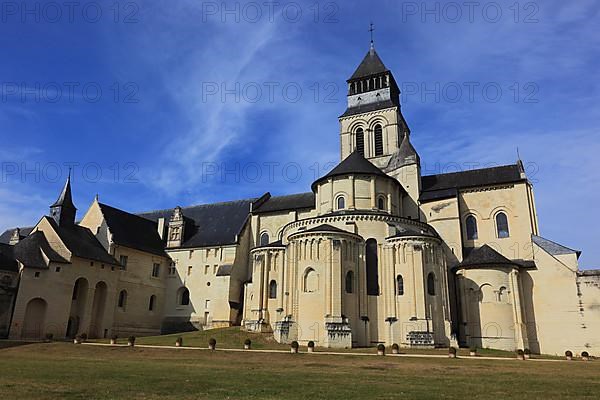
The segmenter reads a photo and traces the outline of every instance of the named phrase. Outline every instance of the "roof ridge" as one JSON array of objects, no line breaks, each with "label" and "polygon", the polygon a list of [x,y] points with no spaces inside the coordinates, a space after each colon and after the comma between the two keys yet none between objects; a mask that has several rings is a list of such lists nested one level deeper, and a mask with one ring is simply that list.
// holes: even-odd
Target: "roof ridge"
[{"label": "roof ridge", "polygon": [[[184,210],[193,208],[206,207],[212,206],[229,204],[245,202],[251,202],[256,200],[259,198],[256,197],[252,198],[227,201],[213,203],[209,203],[186,206],[180,207]],[[149,211],[140,212],[133,215],[139,216],[143,215],[150,214],[165,212],[174,210],[177,207],[170,207],[172,208],[157,209]]]},{"label": "roof ridge", "polygon": [[423,175],[423,177],[429,177],[446,175],[453,175],[471,172],[474,171],[492,170],[495,169],[511,167],[518,167],[518,164],[506,164],[502,165],[492,167],[476,168],[475,168],[462,171],[450,172],[437,174],[427,175]]}]

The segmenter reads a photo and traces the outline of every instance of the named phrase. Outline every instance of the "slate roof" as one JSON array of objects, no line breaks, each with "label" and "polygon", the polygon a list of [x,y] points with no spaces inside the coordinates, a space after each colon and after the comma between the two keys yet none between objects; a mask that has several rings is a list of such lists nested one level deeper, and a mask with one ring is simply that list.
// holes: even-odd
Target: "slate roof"
[{"label": "slate roof", "polygon": [[304,209],[311,209],[315,207],[315,195],[312,191],[307,193],[304,193],[271,197],[257,208],[253,210],[253,213],[260,214],[272,212],[289,211]]},{"label": "slate roof", "polygon": [[165,244],[160,237],[157,229],[157,225],[155,222],[137,215],[128,213],[105,204],[99,203],[100,208],[110,230],[113,236],[113,240],[116,244],[161,256],[168,257],[164,251]]},{"label": "slate roof", "polygon": [[18,272],[18,265],[16,259],[14,255],[14,247],[8,244],[0,243],[0,270],[14,272]]},{"label": "slate roof", "polygon": [[510,183],[525,182],[527,179],[521,176],[521,167],[517,164],[504,166],[472,170],[453,173],[424,176],[422,178],[422,191],[421,198],[429,201],[438,199],[436,195],[448,196],[447,189],[459,189]]},{"label": "slate roof", "polygon": [[253,249],[267,248],[272,247],[283,247],[283,243],[282,240],[278,240],[274,242],[272,242],[266,245],[258,246],[254,247]]},{"label": "slate roof", "polygon": [[[187,248],[226,245],[237,243],[237,236],[242,230],[246,222],[250,212],[250,204],[257,199],[243,200],[228,202],[194,206],[182,208],[182,213],[186,219],[186,223],[184,233],[184,240],[181,247]],[[160,217],[164,218],[167,224],[173,213],[173,209],[156,211],[143,213],[137,215],[156,223]]]},{"label": "slate roof", "polygon": [[60,238],[73,255],[78,257],[101,262],[113,265],[120,265],[106,250],[94,235],[88,228],[77,225],[59,226],[52,218],[44,217],[52,224]]},{"label": "slate roof", "polygon": [[414,164],[420,164],[420,158],[416,150],[413,146],[408,135],[406,135],[403,139],[401,144],[397,152],[393,154],[388,163],[386,170],[390,171],[394,170],[403,166]]},{"label": "slate roof", "polygon": [[398,232],[394,235],[387,238],[409,237],[416,236],[424,237],[439,238],[438,234],[433,228],[423,229],[418,226],[404,226],[396,225],[395,227]]},{"label": "slate roof", "polygon": [[350,78],[349,81],[387,72],[389,71],[382,61],[377,53],[374,48],[371,48],[362,61],[358,67]]},{"label": "slate roof", "polygon": [[478,248],[464,249],[465,255],[463,262],[459,264],[462,267],[482,266],[497,265],[515,265],[515,263],[502,255],[487,244]]},{"label": "slate roof", "polygon": [[464,248],[463,251],[464,257],[463,262],[456,267],[471,268],[497,266],[514,266],[528,268],[535,268],[536,266],[534,261],[528,260],[510,260],[486,244],[478,248]]},{"label": "slate roof", "polygon": [[22,240],[14,246],[14,257],[27,267],[32,268],[39,268],[44,269],[48,268],[44,255],[52,262],[65,263],[69,262],[53,250],[49,244],[43,232],[37,231]]},{"label": "slate roof", "polygon": [[[3,243],[8,244],[10,241],[12,234],[16,228],[11,228],[3,232],[0,236],[0,243]],[[29,235],[30,233],[33,229],[33,227],[27,227],[23,228],[20,228],[20,238],[22,239]]]},{"label": "slate roof", "polygon": [[234,266],[231,264],[226,264],[224,265],[220,265],[217,272],[216,276],[230,276]]},{"label": "slate roof", "polygon": [[394,107],[400,106],[392,100],[390,99],[385,100],[373,103],[369,103],[348,108],[340,117],[341,118],[350,116],[369,112],[378,110],[382,110]]},{"label": "slate roof", "polygon": [[72,199],[72,196],[70,180],[70,174],[64,187],[55,203],[50,206],[51,207],[61,206],[66,207],[70,207],[76,209]]},{"label": "slate roof", "polygon": [[314,227],[310,229],[297,232],[297,233],[301,233],[322,232],[331,232],[344,233],[348,234],[349,233],[353,234],[353,232],[346,231],[342,229],[332,226],[328,224],[323,224],[316,227]]},{"label": "slate roof", "polygon": [[572,249],[559,244],[552,241],[536,235],[532,235],[532,241],[551,255],[557,255],[576,254],[578,258],[581,254],[581,251],[575,250]]},{"label": "slate roof", "polygon": [[[313,183],[311,187],[314,193],[318,184],[319,183],[333,177],[347,175],[373,175],[385,177],[391,179],[389,176],[369,161],[362,155],[356,151],[351,154],[326,175],[320,178]],[[398,181],[392,180],[396,182]]]}]

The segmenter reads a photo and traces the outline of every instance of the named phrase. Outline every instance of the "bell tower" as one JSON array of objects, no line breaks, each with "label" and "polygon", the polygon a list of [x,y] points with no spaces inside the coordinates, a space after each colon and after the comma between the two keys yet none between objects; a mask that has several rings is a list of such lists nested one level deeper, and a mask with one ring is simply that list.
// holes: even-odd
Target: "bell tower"
[{"label": "bell tower", "polygon": [[410,130],[401,112],[400,97],[400,90],[391,72],[384,64],[375,49],[372,39],[370,49],[354,73],[348,80],[347,109],[339,118],[341,130],[341,160],[345,158],[356,150],[379,168],[385,168],[394,153],[398,151],[405,136],[410,135]]},{"label": "bell tower", "polygon": [[70,171],[69,175],[61,193],[55,203],[50,206],[50,217],[54,219],[58,226],[69,226],[75,224],[76,210],[77,210],[72,200]]}]

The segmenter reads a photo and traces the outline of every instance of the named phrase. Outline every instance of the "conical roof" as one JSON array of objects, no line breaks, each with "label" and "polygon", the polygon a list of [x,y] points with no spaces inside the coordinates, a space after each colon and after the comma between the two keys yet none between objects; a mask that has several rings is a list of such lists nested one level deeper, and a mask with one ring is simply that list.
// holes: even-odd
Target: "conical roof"
[{"label": "conical roof", "polygon": [[346,175],[374,175],[388,177],[385,173],[369,161],[362,155],[356,151],[351,154],[326,175],[320,178],[311,185],[314,192],[318,183],[332,177]]},{"label": "conical roof", "polygon": [[349,80],[349,81],[383,73],[388,72],[389,71],[380,58],[374,48],[371,48],[362,61],[354,73]]},{"label": "conical roof", "polygon": [[486,244],[481,247],[473,249],[463,261],[460,265],[460,267],[474,267],[494,265],[518,265],[517,263],[508,259],[499,253],[491,247]]},{"label": "conical roof", "polygon": [[64,207],[69,207],[76,208],[73,203],[71,191],[70,176],[69,176],[61,193],[55,203],[50,206],[51,207],[61,206]]}]

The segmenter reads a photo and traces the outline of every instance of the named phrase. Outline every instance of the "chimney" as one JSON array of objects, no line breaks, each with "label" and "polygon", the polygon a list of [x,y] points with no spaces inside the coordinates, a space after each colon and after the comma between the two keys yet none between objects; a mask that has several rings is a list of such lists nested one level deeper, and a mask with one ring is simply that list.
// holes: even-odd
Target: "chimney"
[{"label": "chimney", "polygon": [[13,232],[9,242],[10,245],[15,245],[19,242],[21,238],[20,234],[20,230],[19,228],[15,228],[15,229]]},{"label": "chimney", "polygon": [[159,235],[161,239],[164,239],[165,227],[165,219],[164,217],[160,217],[157,222],[158,224],[157,228],[158,232]]}]

